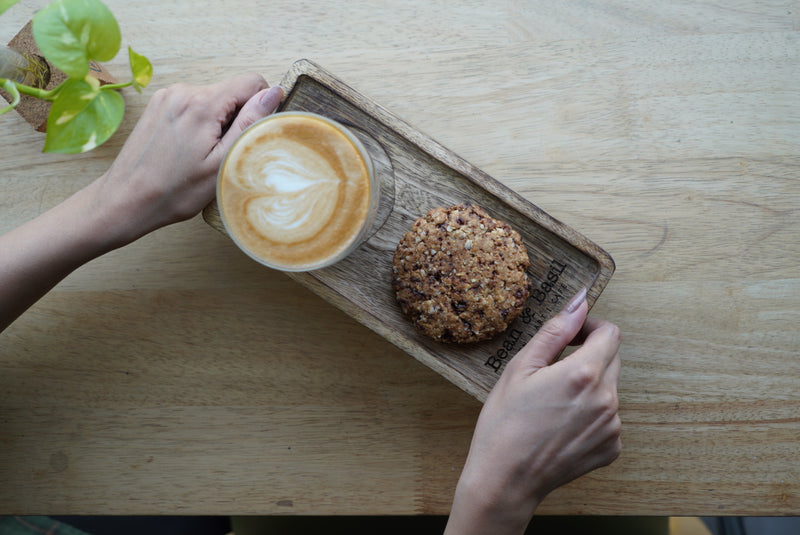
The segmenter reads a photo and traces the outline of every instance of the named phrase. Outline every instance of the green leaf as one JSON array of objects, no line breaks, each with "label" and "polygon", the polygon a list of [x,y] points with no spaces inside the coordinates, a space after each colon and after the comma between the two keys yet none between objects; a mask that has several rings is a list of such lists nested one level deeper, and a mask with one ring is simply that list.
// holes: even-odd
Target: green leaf
[{"label": "green leaf", "polygon": [[11,95],[12,101],[10,105],[4,108],[0,109],[0,115],[4,114],[13,109],[17,106],[20,101],[20,94],[15,83],[13,81],[5,79],[1,79],[4,80],[0,86]]},{"label": "green leaf", "polygon": [[0,15],[12,6],[20,0],[0,0]]},{"label": "green leaf", "polygon": [[153,68],[151,62],[144,56],[137,53],[129,46],[128,48],[130,65],[135,89],[141,93],[141,89],[147,87],[152,78],[153,72]]},{"label": "green leaf", "polygon": [[85,80],[68,80],[54,101],[48,119],[44,152],[73,153],[86,152],[104,143],[118,129],[124,114],[124,100],[118,92],[101,90],[98,81],[88,75]]},{"label": "green leaf", "polygon": [[121,38],[119,27],[111,11],[100,0],[55,0],[37,13],[33,20],[33,33],[37,44],[45,57],[55,66],[71,77],[82,78],[88,73],[90,60],[109,61],[116,55],[120,48]]}]

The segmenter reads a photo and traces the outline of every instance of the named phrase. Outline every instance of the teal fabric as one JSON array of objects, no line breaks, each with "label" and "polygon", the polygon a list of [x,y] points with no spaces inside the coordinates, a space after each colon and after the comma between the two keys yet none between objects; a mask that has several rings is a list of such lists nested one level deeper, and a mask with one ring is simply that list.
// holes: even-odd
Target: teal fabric
[{"label": "teal fabric", "polygon": [[30,535],[34,534],[41,535],[89,535],[84,532],[68,525],[45,516],[6,516],[0,518],[0,535]]}]

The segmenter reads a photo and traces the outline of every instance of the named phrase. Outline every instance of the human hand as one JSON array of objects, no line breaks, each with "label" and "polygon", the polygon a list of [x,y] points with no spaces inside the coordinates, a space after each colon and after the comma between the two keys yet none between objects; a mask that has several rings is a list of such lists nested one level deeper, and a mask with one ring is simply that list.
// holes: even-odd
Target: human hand
[{"label": "human hand", "polygon": [[187,219],[195,215],[214,198],[217,172],[223,158],[231,144],[244,129],[275,110],[282,99],[282,90],[277,86],[270,89],[261,76],[252,74],[234,77],[222,82],[200,87],[178,84],[157,91],[152,97],[141,118],[109,170],[99,180],[97,202],[113,207],[119,214],[114,218],[121,223],[119,245],[132,241],[156,228]]},{"label": "human hand", "polygon": [[[550,491],[590,471],[610,463],[618,456],[621,449],[617,391],[620,369],[620,331],[614,324],[586,317],[585,289],[573,299],[562,312],[545,324],[528,344],[511,360],[489,396],[479,417],[466,463],[458,484],[446,533],[490,533],[494,534],[523,533],[537,506]],[[584,345],[561,361],[550,364],[570,341]]]},{"label": "human hand", "polygon": [[217,171],[224,155],[237,136],[252,123],[274,111],[284,95],[279,87],[267,90],[267,83],[259,75],[242,75],[214,85],[196,87],[180,84],[157,91],[110,169],[102,176],[43,214],[0,237],[0,331],[73,270],[85,263],[113,249],[124,245],[159,227],[194,216],[214,198]]}]

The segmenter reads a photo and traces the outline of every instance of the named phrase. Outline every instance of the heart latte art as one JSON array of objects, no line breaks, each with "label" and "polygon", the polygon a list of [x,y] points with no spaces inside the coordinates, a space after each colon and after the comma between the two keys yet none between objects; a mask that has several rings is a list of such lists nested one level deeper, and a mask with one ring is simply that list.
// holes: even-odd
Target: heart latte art
[{"label": "heart latte art", "polygon": [[236,142],[221,167],[218,189],[218,201],[225,226],[236,242],[247,252],[264,263],[281,269],[302,270],[319,267],[350,248],[358,238],[370,213],[371,181],[369,164],[352,138],[334,123],[316,115],[288,112],[268,117],[247,130]]}]

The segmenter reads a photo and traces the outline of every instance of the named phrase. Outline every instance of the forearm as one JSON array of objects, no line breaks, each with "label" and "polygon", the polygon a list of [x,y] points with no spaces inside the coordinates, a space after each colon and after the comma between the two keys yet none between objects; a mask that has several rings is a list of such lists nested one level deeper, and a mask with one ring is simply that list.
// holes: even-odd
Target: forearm
[{"label": "forearm", "polygon": [[101,181],[96,181],[45,213],[0,237],[0,332],[4,329],[29,307],[70,273],[83,264],[131,240],[133,235],[124,225],[124,219],[106,204],[100,202]]},{"label": "forearm", "polygon": [[81,265],[113,249],[127,244],[155,229],[193,217],[214,198],[216,174],[223,157],[237,136],[252,123],[273,112],[284,96],[279,86],[268,90],[265,80],[259,75],[248,74],[207,86],[197,87],[179,84],[157,91],[115,161],[103,176],[56,207],[24,225],[0,237],[0,331],[66,276]]}]

